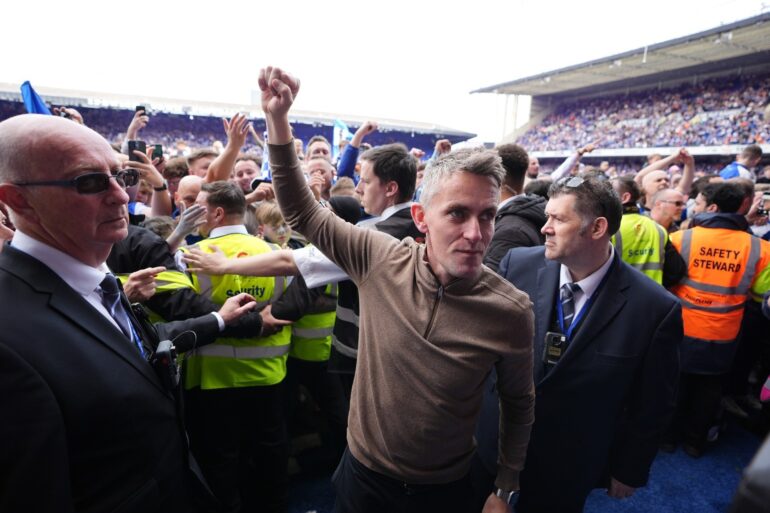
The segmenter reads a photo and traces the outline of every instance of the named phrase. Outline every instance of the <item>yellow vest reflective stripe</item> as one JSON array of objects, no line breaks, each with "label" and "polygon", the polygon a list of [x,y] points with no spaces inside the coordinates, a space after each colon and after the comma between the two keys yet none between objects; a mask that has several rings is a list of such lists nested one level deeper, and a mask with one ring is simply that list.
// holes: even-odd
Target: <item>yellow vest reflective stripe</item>
[{"label": "yellow vest reflective stripe", "polygon": [[[292,331],[290,356],[305,361],[325,361],[329,359],[332,334],[336,317],[335,311],[306,314],[292,325]],[[337,283],[327,285],[324,294],[337,299]]]},{"label": "yellow vest reflective stripe", "polygon": [[248,359],[271,358],[286,355],[289,351],[289,346],[272,346],[240,347],[217,344],[211,344],[195,349],[197,355],[215,356],[242,359]]},{"label": "yellow vest reflective stripe", "polygon": [[661,285],[663,280],[663,265],[665,254],[665,246],[668,239],[668,235],[663,227],[647,216],[635,213],[623,214],[619,231],[611,239],[618,253],[623,261],[634,267]]},{"label": "yellow vest reflective stripe", "polygon": [[[185,385],[187,389],[198,387],[210,389],[273,385],[283,381],[286,371],[286,359],[289,351],[290,329],[286,327],[275,334],[266,337],[242,338],[219,337],[215,343],[195,349],[185,355],[186,374]],[[210,276],[202,274],[191,274],[192,284],[196,291],[212,300],[215,304],[223,304],[228,298],[243,292],[251,293],[261,306],[269,304],[282,294],[286,285],[285,277],[257,277],[236,275]],[[229,259],[265,253],[272,249],[258,237],[237,233],[200,241],[195,247],[209,253],[211,244],[218,246]]]},{"label": "yellow vest reflective stripe", "polygon": [[[193,288],[193,284],[187,274],[177,270],[168,270],[158,273],[155,280],[156,286],[156,294],[170,292],[184,288]],[[149,308],[145,307],[149,315],[149,319],[153,323],[168,321]],[[124,286],[129,277],[129,274],[117,274],[116,276]]]},{"label": "yellow vest reflective stripe", "polygon": [[671,290],[682,302],[685,336],[691,339],[723,343],[732,342],[738,335],[746,301],[755,278],[770,262],[770,245],[747,233],[729,229],[698,227],[672,234],[671,241],[687,264],[688,270],[686,278]]}]

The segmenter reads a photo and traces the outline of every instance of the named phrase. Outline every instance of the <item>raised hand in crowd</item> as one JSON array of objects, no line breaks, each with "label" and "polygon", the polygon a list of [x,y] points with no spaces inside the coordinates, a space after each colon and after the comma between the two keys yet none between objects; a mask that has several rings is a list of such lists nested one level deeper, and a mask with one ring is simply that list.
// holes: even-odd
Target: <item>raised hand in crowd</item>
[{"label": "raised hand in crowd", "polygon": [[679,151],[679,160],[683,165],[683,170],[682,177],[675,189],[682,193],[683,195],[688,196],[690,192],[695,173],[695,160],[693,155],[685,148],[681,148]]},{"label": "raised hand in crowd", "polygon": [[587,153],[590,153],[594,151],[598,146],[598,141],[594,141],[594,142],[589,143],[582,147],[577,150],[577,152],[581,157]]},{"label": "raised hand in crowd", "polygon": [[146,301],[154,295],[157,289],[156,278],[159,273],[165,271],[165,267],[161,266],[142,269],[134,272],[129,275],[128,279],[123,285],[124,291],[130,302],[137,302],[141,303]]},{"label": "raised hand in crowd", "polygon": [[277,145],[287,144],[293,139],[288,117],[288,113],[300,89],[300,83],[298,79],[280,69],[269,66],[260,70],[258,82],[261,92],[261,105],[267,120],[269,143]]},{"label": "raised hand in crowd", "polygon": [[352,138],[350,142],[350,145],[356,148],[359,148],[364,138],[377,130],[378,126],[376,122],[372,121],[366,121],[357,129]]},{"label": "raised hand in crowd", "polygon": [[[152,147],[149,147],[146,153],[135,149],[132,156],[140,160],[127,160],[122,163],[123,169],[127,168],[136,169],[139,173],[139,177],[154,188],[155,192],[152,196],[150,217],[159,216],[170,215],[173,209],[171,197],[167,190],[165,180],[162,175],[162,171],[165,167],[165,162],[158,158],[151,160]],[[156,165],[160,166],[159,170]]]},{"label": "raised hand in crowd", "polygon": [[139,131],[146,127],[149,122],[149,117],[145,110],[137,110],[134,114],[132,119],[126,132],[126,142],[129,140],[134,140],[138,139],[138,135]]},{"label": "raised hand in crowd", "polygon": [[756,191],[750,209],[746,215],[747,221],[751,224],[758,226],[764,225],[768,223],[768,214],[762,207],[764,206],[763,191]]},{"label": "raised hand in crowd", "polygon": [[175,253],[182,244],[187,236],[195,231],[198,227],[206,222],[206,209],[203,205],[194,204],[188,208],[184,208],[184,203],[179,203],[180,213],[177,225],[173,232],[166,240],[171,253]]},{"label": "raised hand in crowd", "polygon": [[317,201],[321,199],[321,192],[325,183],[325,179],[321,173],[311,174],[308,180],[308,184],[314,196]]},{"label": "raised hand in crowd", "polygon": [[251,134],[257,146],[261,147],[259,148],[264,148],[264,142],[258,134],[253,126],[253,124],[249,123],[248,128],[249,133]]},{"label": "raised hand in crowd", "polygon": [[265,182],[259,184],[257,188],[250,193],[246,194],[246,200],[248,204],[260,201],[269,201],[275,198],[274,190],[273,189],[272,184]]},{"label": "raised hand in crowd", "polygon": [[419,161],[425,156],[425,152],[418,148],[414,147],[410,149],[409,153]]},{"label": "raised hand in crowd", "polygon": [[553,181],[556,181],[573,172],[573,171],[584,155],[593,151],[598,147],[598,141],[591,142],[582,147],[578,148],[575,153],[566,158],[562,164],[551,173],[551,177]]},{"label": "raised hand in crowd", "polygon": [[69,107],[62,106],[60,107],[53,107],[53,115],[64,117],[69,119],[82,125],[85,125],[84,120],[81,114],[76,109]]},{"label": "raised hand in crowd", "polygon": [[230,120],[222,119],[224,130],[227,136],[227,143],[223,150],[215,160],[209,166],[205,179],[206,182],[223,181],[229,179],[234,167],[237,157],[245,143],[249,132],[249,126],[251,126],[245,114],[237,113]]},{"label": "raised hand in crowd", "polygon": [[440,139],[435,143],[434,152],[433,158],[436,158],[440,156],[451,152],[452,146],[450,141],[446,139]]}]

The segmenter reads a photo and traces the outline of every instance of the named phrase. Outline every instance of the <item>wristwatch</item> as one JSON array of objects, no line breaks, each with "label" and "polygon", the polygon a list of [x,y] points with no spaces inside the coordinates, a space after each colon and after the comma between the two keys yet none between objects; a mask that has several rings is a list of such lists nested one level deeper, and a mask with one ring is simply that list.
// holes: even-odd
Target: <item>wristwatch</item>
[{"label": "wristwatch", "polygon": [[510,504],[512,498],[519,492],[515,490],[511,491],[507,491],[497,487],[495,494],[498,498],[503,500],[506,504]]},{"label": "wristwatch", "polygon": [[164,180],[162,186],[158,187],[153,187],[153,190],[158,192],[167,190],[168,188],[168,184],[166,180]]}]

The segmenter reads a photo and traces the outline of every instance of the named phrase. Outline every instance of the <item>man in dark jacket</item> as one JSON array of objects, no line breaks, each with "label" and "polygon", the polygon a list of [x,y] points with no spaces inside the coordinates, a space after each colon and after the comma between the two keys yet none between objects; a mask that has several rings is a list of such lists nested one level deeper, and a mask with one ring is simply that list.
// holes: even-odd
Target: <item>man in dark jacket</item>
[{"label": "man in dark jacket", "polygon": [[509,249],[516,247],[526,247],[542,245],[544,241],[543,235],[539,232],[546,220],[544,210],[546,200],[540,196],[526,195],[521,194],[524,182],[525,174],[529,165],[529,159],[525,150],[520,146],[513,144],[506,144],[496,147],[506,171],[505,180],[501,189],[501,199],[495,220],[495,229],[494,234],[484,259],[484,264],[497,271],[500,260],[505,256]]}]

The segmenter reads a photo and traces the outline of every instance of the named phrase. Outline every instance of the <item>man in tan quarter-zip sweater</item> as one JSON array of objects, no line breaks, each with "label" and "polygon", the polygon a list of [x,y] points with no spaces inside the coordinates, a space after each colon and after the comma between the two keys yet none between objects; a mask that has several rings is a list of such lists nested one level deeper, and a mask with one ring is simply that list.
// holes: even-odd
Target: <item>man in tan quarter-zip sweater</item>
[{"label": "man in tan quarter-zip sweater", "polygon": [[316,202],[308,188],[296,158],[287,114],[299,89],[298,80],[276,68],[261,70],[259,82],[268,129],[273,184],[284,218],[345,271],[358,286],[361,306],[358,366],[353,387],[348,430],[348,448],[333,479],[337,492],[337,511],[424,511],[467,512],[471,492],[468,475],[475,444],[473,437],[486,376],[496,368],[501,407],[500,455],[496,483],[498,490],[489,497],[483,511],[507,511],[510,493],[517,490],[533,417],[532,349],[533,315],[529,298],[482,265],[483,254],[491,238],[503,171],[498,155],[484,150],[463,150],[438,160],[425,178],[421,204],[412,205],[412,214],[418,228],[427,235],[425,246],[409,238],[401,242],[383,233],[357,228],[339,219]]}]

